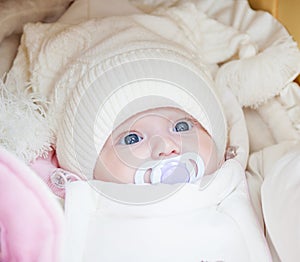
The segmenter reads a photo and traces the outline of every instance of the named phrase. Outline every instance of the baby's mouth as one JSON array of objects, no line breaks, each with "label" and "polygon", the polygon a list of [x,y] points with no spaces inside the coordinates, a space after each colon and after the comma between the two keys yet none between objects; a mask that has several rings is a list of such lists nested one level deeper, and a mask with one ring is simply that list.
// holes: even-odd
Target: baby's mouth
[{"label": "baby's mouth", "polygon": [[[182,183],[186,183],[189,182],[189,175],[187,170],[185,166],[186,165],[177,161],[171,160],[159,169],[161,169],[161,183],[168,184]],[[149,168],[145,173],[144,177],[145,183],[152,183],[151,178],[152,168]],[[197,171],[195,162],[193,162],[193,165],[196,172],[196,169]]]},{"label": "baby's mouth", "polygon": [[182,163],[178,161],[170,160],[170,161],[166,163],[162,168],[161,166],[161,174],[162,172],[161,179],[161,183],[172,184],[181,183],[185,183],[189,182],[189,179],[190,177],[188,169],[186,168],[186,164]]},{"label": "baby's mouth", "polygon": [[191,182],[191,183],[200,178],[201,178],[204,172],[204,163],[200,156],[194,153],[187,153],[173,158],[157,161],[150,161],[144,164],[136,171],[135,178],[135,183],[138,184],[148,183],[153,184],[161,183],[166,184],[187,183]]}]

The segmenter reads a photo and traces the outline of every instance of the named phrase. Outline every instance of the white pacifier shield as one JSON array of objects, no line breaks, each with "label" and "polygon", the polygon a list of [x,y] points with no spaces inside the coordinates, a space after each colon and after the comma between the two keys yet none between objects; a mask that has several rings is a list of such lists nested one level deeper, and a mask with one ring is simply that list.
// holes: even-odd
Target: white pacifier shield
[{"label": "white pacifier shield", "polygon": [[[204,162],[200,156],[195,153],[189,152],[182,155],[172,158],[161,160],[150,161],[145,163],[136,171],[134,179],[135,184],[145,184],[145,176],[146,172],[150,170],[150,183],[154,184],[161,183],[167,183],[171,184],[180,183],[192,183],[202,178],[205,170]],[[171,183],[166,181],[171,180]]]}]

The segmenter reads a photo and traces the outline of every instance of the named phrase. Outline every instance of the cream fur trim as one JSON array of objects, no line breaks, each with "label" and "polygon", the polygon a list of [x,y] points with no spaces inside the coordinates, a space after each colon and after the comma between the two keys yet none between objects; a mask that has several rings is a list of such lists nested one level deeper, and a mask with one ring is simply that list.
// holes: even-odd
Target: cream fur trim
[{"label": "cream fur trim", "polygon": [[19,157],[27,163],[39,157],[46,156],[47,152],[51,150],[52,136],[48,118],[46,114],[47,102],[38,94],[31,92],[31,86],[25,86],[23,90],[17,88],[14,92],[9,90],[9,86],[5,84],[1,79],[0,81],[0,142],[2,146]]}]

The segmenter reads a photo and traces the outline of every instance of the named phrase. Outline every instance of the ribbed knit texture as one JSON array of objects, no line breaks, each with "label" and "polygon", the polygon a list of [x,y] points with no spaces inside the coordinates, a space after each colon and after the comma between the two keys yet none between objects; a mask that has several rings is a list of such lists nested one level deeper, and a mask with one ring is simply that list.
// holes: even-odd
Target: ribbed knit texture
[{"label": "ribbed knit texture", "polygon": [[191,61],[179,53],[169,49],[148,49],[127,52],[102,61],[86,72],[70,96],[57,137],[57,154],[60,165],[64,168],[78,174],[84,175],[90,180],[93,176],[93,170],[98,157],[105,142],[115,127],[119,125],[128,118],[140,112],[150,109],[169,106],[181,109],[196,118],[212,136],[217,146],[219,161],[223,157],[226,144],[226,122],[222,108],[216,95],[213,90],[213,83],[206,74]]}]

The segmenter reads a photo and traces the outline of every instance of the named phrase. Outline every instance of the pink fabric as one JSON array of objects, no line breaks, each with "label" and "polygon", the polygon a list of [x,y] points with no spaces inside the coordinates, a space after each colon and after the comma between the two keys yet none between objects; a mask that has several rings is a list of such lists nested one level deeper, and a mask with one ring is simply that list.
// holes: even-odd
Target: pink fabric
[{"label": "pink fabric", "polygon": [[61,188],[56,185],[55,184],[51,178],[55,172],[59,172],[62,177],[63,175],[68,182],[70,182],[75,181],[81,179],[80,177],[65,170],[59,168],[58,160],[57,160],[55,151],[53,150],[50,152],[48,152],[48,157],[46,158],[39,158],[34,161],[30,166],[40,178],[44,181],[54,194],[61,198],[65,198],[65,187]]},{"label": "pink fabric", "polygon": [[62,208],[59,203],[55,200],[53,195],[45,184],[27,165],[5,150],[0,147],[0,248],[0,262],[54,262],[63,261],[62,256],[64,231],[63,233],[64,221],[64,217]]},{"label": "pink fabric", "polygon": [[37,174],[48,186],[51,189],[53,193],[61,198],[65,198],[65,192],[64,188],[59,188],[53,184],[51,180],[51,176],[53,173],[58,167],[58,163],[54,149],[53,151],[49,152],[47,158],[39,158],[32,163],[31,162],[31,167]]}]

